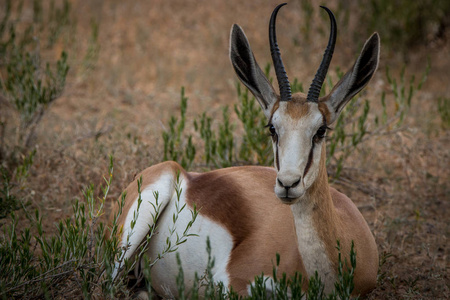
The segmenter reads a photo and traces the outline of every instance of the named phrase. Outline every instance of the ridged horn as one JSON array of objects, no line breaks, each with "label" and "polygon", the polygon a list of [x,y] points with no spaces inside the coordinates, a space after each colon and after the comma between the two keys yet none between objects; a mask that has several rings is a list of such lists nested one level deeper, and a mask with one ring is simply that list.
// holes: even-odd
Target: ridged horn
[{"label": "ridged horn", "polygon": [[286,71],[281,58],[281,54],[277,43],[276,36],[276,30],[275,26],[277,13],[281,7],[288,3],[284,3],[277,6],[274,10],[271,16],[269,26],[269,35],[270,49],[276,75],[279,86],[280,94],[281,101],[289,101],[292,99],[292,95],[290,85]]},{"label": "ridged horn", "polygon": [[336,21],[334,16],[332,12],[328,8],[324,6],[319,6],[326,10],[329,16],[331,25],[330,26],[330,35],[327,47],[324,53],[322,61],[309,89],[307,96],[307,101],[312,102],[318,103],[318,98],[329,67],[333,54],[336,41],[337,31]]}]

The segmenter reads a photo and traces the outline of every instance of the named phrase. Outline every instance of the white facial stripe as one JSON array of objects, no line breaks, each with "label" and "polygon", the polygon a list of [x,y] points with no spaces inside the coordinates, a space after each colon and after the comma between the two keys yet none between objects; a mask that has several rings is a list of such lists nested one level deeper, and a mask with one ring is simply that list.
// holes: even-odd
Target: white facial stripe
[{"label": "white facial stripe", "polygon": [[[288,116],[284,116],[283,120],[278,120],[281,118],[274,118],[273,124],[274,123],[278,131],[278,147],[281,170],[295,170],[295,173],[302,174],[308,158],[312,144],[312,139],[318,128],[323,124],[322,115],[316,108],[316,111],[312,111],[301,119],[297,120],[293,119]],[[280,123],[282,124],[276,124],[275,122]]]},{"label": "white facial stripe", "polygon": [[[276,128],[278,136],[278,143],[274,142],[275,165],[278,171],[278,179],[283,185],[282,187],[278,182],[275,188],[276,194],[280,197],[288,197],[292,198],[301,197],[305,191],[314,181],[318,172],[317,170],[321,155],[321,148],[313,144],[313,138],[317,131],[323,124],[323,117],[316,104],[305,104],[310,106],[309,112],[305,115],[298,119],[291,118],[288,114],[284,113],[287,106],[283,105],[273,114],[272,123]],[[285,187],[291,187],[289,190],[289,196]],[[299,179],[301,184],[297,184]]]}]

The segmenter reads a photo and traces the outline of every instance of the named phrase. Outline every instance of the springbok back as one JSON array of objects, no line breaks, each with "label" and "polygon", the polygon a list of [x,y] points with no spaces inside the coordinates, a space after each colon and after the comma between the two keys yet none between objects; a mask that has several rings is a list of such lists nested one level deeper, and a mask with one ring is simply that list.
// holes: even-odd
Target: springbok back
[{"label": "springbok back", "polygon": [[[263,272],[266,276],[271,277],[277,252],[281,258],[278,274],[292,275],[300,271],[305,279],[311,277],[316,270],[324,283],[326,293],[333,289],[337,274],[338,253],[335,241],[340,241],[343,258],[348,260],[352,240],[357,254],[357,263],[355,273],[355,294],[365,294],[375,286],[378,266],[378,253],[374,238],[365,220],[354,204],[348,197],[329,186],[326,165],[325,135],[348,101],[367,85],[378,66],[380,45],[378,33],[374,33],[366,42],[355,63],[327,96],[319,98],[319,94],[330,64],[336,40],[336,21],[331,11],[323,6],[331,19],[331,31],[329,41],[321,64],[307,94],[297,93],[292,95],[276,39],[275,20],[282,3],[276,7],[271,16],[269,27],[270,48],[280,91],[279,96],[256,62],[244,31],[237,25],[232,25],[230,43],[230,56],[233,67],[239,79],[255,96],[268,120],[267,126],[273,141],[275,168],[252,166],[232,167],[204,173],[187,173],[177,162],[166,162],[147,168],[135,178],[142,178],[142,200],[134,228],[131,224],[136,215],[138,206],[137,180],[127,187],[126,203],[118,222],[122,228],[122,245],[128,247],[123,258],[131,258],[149,232],[149,226],[154,225],[155,205],[154,191],[158,192],[161,212],[156,221],[158,232],[151,238],[147,256],[154,258],[163,251],[173,223],[173,214],[177,211],[176,202],[189,208],[179,214],[175,234],[181,235],[191,219],[191,211],[195,206],[199,213],[190,230],[199,236],[189,238],[178,250],[184,270],[185,287],[191,287],[195,278],[194,273],[203,274],[207,266],[206,240],[209,236],[215,263],[212,273],[215,282],[223,282],[226,287],[231,287],[241,295],[247,295],[255,277]],[[176,278],[178,267],[175,254],[170,252],[151,269],[152,286],[159,295],[170,297],[177,294]],[[117,265],[116,274],[121,271]]]}]

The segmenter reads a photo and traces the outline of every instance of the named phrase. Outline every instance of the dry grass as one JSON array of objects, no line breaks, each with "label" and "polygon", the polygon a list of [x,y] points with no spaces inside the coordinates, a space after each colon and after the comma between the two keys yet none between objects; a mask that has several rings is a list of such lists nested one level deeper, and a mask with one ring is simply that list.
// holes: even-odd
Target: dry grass
[{"label": "dry grass", "polygon": [[[137,172],[162,159],[162,143],[161,132],[171,114],[178,114],[180,86],[185,86],[189,102],[187,119],[205,111],[218,116],[223,105],[233,105],[237,100],[234,87],[236,79],[228,59],[228,45],[229,31],[233,23],[241,24],[247,34],[258,62],[263,65],[270,60],[267,42],[267,22],[276,1],[163,1],[106,1],[91,1],[72,1],[73,14],[76,18],[76,34],[67,33],[55,54],[64,46],[68,49],[71,68],[65,94],[51,108],[38,128],[36,161],[32,168],[26,197],[47,216],[46,231],[52,231],[57,220],[70,214],[73,199],[82,195],[81,191],[89,183],[99,184],[107,168],[109,153],[115,156],[115,179],[110,200],[116,197]],[[437,109],[437,97],[450,97],[450,76],[449,39],[439,44],[415,48],[408,65],[409,72],[419,74],[425,67],[425,57],[430,56],[432,69],[423,90],[413,98],[413,106],[408,116],[405,130],[393,135],[379,137],[363,145],[346,164],[345,176],[336,186],[351,197],[360,208],[374,233],[381,253],[386,253],[387,260],[380,269],[379,286],[369,295],[368,299],[423,298],[449,298],[448,257],[449,211],[450,135],[447,128],[443,128]],[[279,13],[279,41],[289,76],[309,84],[327,39],[321,32],[328,30],[328,26],[315,11],[311,32],[317,34],[307,42],[301,38],[302,13],[300,5],[296,0]],[[349,67],[365,37],[356,44],[350,32],[358,24],[353,19],[346,28],[341,27],[333,65]],[[402,64],[394,52],[383,52],[380,70],[367,89],[367,98],[376,101],[372,105],[376,111],[381,91],[388,90],[384,72],[387,63],[397,75]],[[99,24],[99,57],[89,69],[84,66],[91,32],[91,19]],[[294,38],[301,43],[294,45]]]}]

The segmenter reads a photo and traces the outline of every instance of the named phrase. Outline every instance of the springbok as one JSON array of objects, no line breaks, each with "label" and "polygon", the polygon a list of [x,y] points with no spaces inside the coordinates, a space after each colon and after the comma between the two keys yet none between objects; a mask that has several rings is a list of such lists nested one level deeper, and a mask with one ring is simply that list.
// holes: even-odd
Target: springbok
[{"label": "springbok", "polygon": [[[275,168],[258,166],[243,166],[220,169],[204,173],[187,172],[176,162],[163,162],[146,169],[135,178],[142,178],[141,196],[143,200],[133,230],[131,224],[137,210],[138,188],[137,179],[127,187],[126,202],[118,221],[122,229],[122,246],[129,247],[123,258],[131,258],[147,235],[153,222],[155,198],[153,192],[158,191],[162,211],[157,220],[158,232],[150,241],[148,256],[153,257],[162,252],[171,226],[177,198],[175,186],[179,175],[181,194],[179,202],[192,210],[195,206],[199,213],[189,232],[199,235],[189,238],[178,250],[185,272],[185,287],[191,287],[194,280],[194,273],[203,274],[207,266],[206,241],[209,237],[215,264],[212,273],[214,282],[220,282],[242,295],[247,295],[256,275],[264,274],[271,276],[277,252],[281,258],[277,274],[293,275],[297,270],[306,278],[313,275],[316,270],[324,283],[326,292],[332,291],[337,275],[338,252],[336,248],[336,240],[340,241],[343,258],[348,260],[351,242],[354,241],[357,258],[354,283],[354,294],[365,294],[375,286],[378,266],[378,253],[374,238],[365,220],[355,205],[348,197],[329,186],[326,165],[325,135],[348,101],[369,82],[378,66],[380,43],[378,34],[374,33],[366,42],[354,65],[336,85],[326,97],[318,97],[331,60],[336,40],[336,21],[331,11],[325,7],[331,22],[331,33],[321,64],[307,94],[292,94],[276,40],[275,26],[276,16],[282,4],[273,11],[269,26],[270,49],[279,86],[279,96],[258,65],[242,28],[236,24],[231,27],[230,58],[236,74],[242,82],[255,96],[268,120],[268,128],[273,141],[274,161]],[[163,295],[168,292],[177,295],[176,278],[178,267],[175,254],[171,253],[154,265],[151,271],[152,286],[158,294]],[[191,219],[191,211],[186,209],[179,215],[176,232],[181,236],[186,225]]]}]

